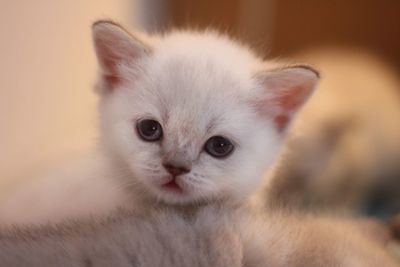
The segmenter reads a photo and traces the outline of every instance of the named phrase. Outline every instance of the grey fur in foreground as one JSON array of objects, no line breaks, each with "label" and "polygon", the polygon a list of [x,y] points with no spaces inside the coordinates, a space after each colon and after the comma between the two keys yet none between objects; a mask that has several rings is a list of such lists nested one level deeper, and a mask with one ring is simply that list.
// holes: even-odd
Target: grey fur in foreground
[{"label": "grey fur in foreground", "polygon": [[17,228],[0,230],[0,266],[13,267],[48,267],[52,266],[63,267],[126,267],[213,267],[374,267],[378,266],[399,267],[384,249],[383,243],[368,233],[370,226],[365,229],[365,223],[337,218],[272,211],[267,216],[247,206],[237,208],[211,204],[201,207],[190,215],[184,210],[172,209],[165,207],[161,210],[154,210],[145,215],[120,211],[107,219],[94,218],[90,221],[73,222],[54,226],[49,225],[38,228]]},{"label": "grey fur in foreground", "polygon": [[173,266],[186,267],[216,266],[220,267],[229,266],[241,266],[242,256],[242,250],[239,237],[224,219],[211,216],[199,216],[189,219],[182,216],[171,210],[164,210],[160,212],[154,212],[147,216],[121,211],[108,219],[101,222],[94,220],[84,222],[72,222],[56,226],[49,225],[36,228],[22,228],[4,229],[0,233],[0,266],[15,267],[47,267],[51,266],[66,267],[87,267],[91,266],[102,267],[112,266],[117,267],[156,267],[160,266],[167,267]]}]

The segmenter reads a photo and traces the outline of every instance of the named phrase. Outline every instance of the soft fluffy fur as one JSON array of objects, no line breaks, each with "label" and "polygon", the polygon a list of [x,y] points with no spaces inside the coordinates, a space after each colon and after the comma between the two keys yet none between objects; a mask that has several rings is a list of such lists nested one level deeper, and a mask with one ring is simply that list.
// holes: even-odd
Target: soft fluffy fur
[{"label": "soft fluffy fur", "polygon": [[392,267],[397,266],[380,246],[362,233],[358,224],[348,221],[340,221],[336,219],[272,212],[266,216],[262,216],[258,213],[253,213],[249,207],[230,209],[225,206],[212,205],[201,208],[198,213],[188,217],[177,214],[176,210],[164,209],[145,215],[121,211],[105,221],[97,219],[89,222],[66,223],[62,225],[0,231],[0,260],[2,265],[10,267],[85,266],[134,266],[139,267],[180,266],[204,266],[285,267],[289,266],[298,267],[372,267],[379,266]]},{"label": "soft fluffy fur", "polygon": [[324,266],[334,267],[338,266],[343,267],[348,267],[399,266],[383,248],[382,244],[376,240],[374,236],[369,232],[372,229],[366,229],[363,222],[340,220],[336,218],[309,216],[280,213],[276,214],[272,213],[267,216],[256,219],[251,217],[249,222],[244,221],[242,229],[244,249],[243,252],[246,264],[243,266],[276,266],[280,267],[291,266],[300,267],[305,266],[320,267]]},{"label": "soft fluffy fur", "polygon": [[[252,214],[249,208],[229,210],[230,205],[245,201],[260,185],[262,175],[270,166],[277,155],[287,128],[295,114],[313,91],[318,79],[318,73],[306,66],[276,67],[264,63],[247,49],[215,33],[176,32],[162,37],[151,39],[132,36],[119,26],[109,22],[98,22],[93,29],[95,45],[101,68],[99,90],[101,97],[100,110],[102,135],[99,155],[92,159],[95,163],[84,165],[85,172],[69,171],[68,180],[54,180],[35,185],[38,191],[29,188],[18,196],[20,201],[27,201],[29,213],[21,211],[11,199],[8,207],[17,216],[4,218],[15,222],[60,220],[66,217],[86,215],[105,212],[119,205],[127,205],[137,211],[132,215],[125,215],[104,223],[97,222],[53,227],[49,226],[34,230],[3,232],[0,243],[0,261],[7,266],[198,266],[374,266],[378,263],[390,262],[379,248],[374,252],[374,244],[356,233],[338,239],[336,234],[346,229],[329,221],[277,214],[269,219]],[[143,118],[157,119],[163,127],[164,135],[162,142],[152,143],[142,141],[135,132],[135,122]],[[215,159],[203,151],[205,140],[216,135],[222,135],[231,139],[235,146],[233,154],[223,159]],[[180,194],[162,189],[162,185],[171,178],[161,163],[166,160],[191,166],[189,173],[175,177],[185,193]],[[221,208],[201,207],[198,213],[191,209],[192,205],[225,201]],[[186,214],[194,213],[193,218],[183,218],[168,206],[180,206]],[[157,204],[162,209],[161,213],[137,215]]]},{"label": "soft fluffy fur", "polygon": [[0,232],[0,265],[10,267],[85,266],[107,267],[111,266],[122,267],[171,267],[175,266],[186,267],[199,266],[240,267],[242,260],[242,246],[239,236],[228,223],[225,217],[221,217],[214,213],[210,213],[206,216],[198,216],[194,218],[185,218],[168,209],[162,211],[154,212],[146,216],[140,214],[120,211],[107,219],[100,219],[83,222],[74,222],[53,226],[49,225],[38,228],[17,228]]},{"label": "soft fluffy fur", "polygon": [[[148,37],[138,34],[132,35],[118,25],[110,22],[99,22],[93,25],[93,37],[100,68],[98,90],[101,96],[100,106],[101,138],[98,155],[93,158],[93,164],[84,165],[83,171],[68,170],[64,177],[50,177],[26,187],[7,200],[0,208],[1,222],[30,222],[57,221],[73,216],[105,213],[120,205],[126,205],[140,210],[160,203],[171,205],[193,205],[225,199],[232,203],[241,201],[249,196],[259,187],[263,174],[276,158],[287,128],[293,118],[312,92],[318,80],[318,72],[306,66],[279,66],[264,62],[245,47],[213,32],[175,32],[161,36]],[[209,137],[221,135],[230,139],[235,147],[234,152],[224,160],[214,158],[204,152],[204,144]],[[135,131],[136,121],[144,118],[157,120],[163,127],[164,136],[160,142],[143,142]],[[176,177],[176,182],[185,192],[181,195],[161,187],[172,178],[161,164],[165,161],[171,161],[175,164],[191,166],[190,172]]]},{"label": "soft fluffy fur", "polygon": [[[311,68],[304,66],[277,67],[264,63],[247,49],[215,33],[178,32],[152,39],[131,35],[115,23],[99,22],[93,28],[95,46],[101,68],[99,87],[100,94],[101,144],[92,164],[84,164],[81,170],[68,170],[63,180],[46,179],[21,191],[2,208],[2,222],[30,222],[59,221],[69,217],[105,213],[119,205],[131,206],[135,212],[104,223],[95,220],[91,223],[67,225],[22,231],[3,231],[0,242],[0,261],[6,266],[241,266],[374,266],[378,263],[390,266],[390,260],[378,246],[360,234],[327,220],[281,214],[263,217],[249,207],[231,209],[235,204],[242,203],[260,186],[262,175],[270,166],[277,155],[286,131],[291,121],[313,90],[319,75]],[[164,136],[161,142],[151,143],[142,141],[135,131],[135,122],[142,118],[158,119],[163,128]],[[233,154],[223,159],[215,159],[203,151],[204,143],[210,136],[222,135],[231,139],[235,146]],[[179,164],[190,165],[190,172],[176,177],[176,181],[183,190],[184,194],[163,190],[161,186],[171,178],[161,163],[166,160]],[[161,210],[161,214],[148,211],[156,206]],[[212,207],[220,202],[222,207]]]}]

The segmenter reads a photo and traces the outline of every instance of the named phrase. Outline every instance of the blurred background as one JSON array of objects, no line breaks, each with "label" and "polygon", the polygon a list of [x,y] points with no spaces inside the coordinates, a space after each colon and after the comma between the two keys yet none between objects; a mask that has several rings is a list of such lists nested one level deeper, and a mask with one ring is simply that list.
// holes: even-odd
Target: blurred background
[{"label": "blurred background", "polygon": [[92,89],[96,76],[96,61],[92,47],[90,29],[91,23],[98,19],[111,18],[125,25],[153,33],[177,27],[202,29],[208,27],[219,29],[248,44],[265,57],[312,64],[322,71],[321,87],[307,105],[292,130],[284,155],[271,176],[270,197],[269,202],[305,208],[335,209],[354,212],[360,212],[386,218],[400,210],[400,0],[345,0],[329,1],[307,0],[300,1],[288,0],[113,0],[59,1],[39,0],[35,1],[2,1],[0,12],[0,74],[0,186],[4,191],[69,160],[77,158],[96,142],[96,97]]}]

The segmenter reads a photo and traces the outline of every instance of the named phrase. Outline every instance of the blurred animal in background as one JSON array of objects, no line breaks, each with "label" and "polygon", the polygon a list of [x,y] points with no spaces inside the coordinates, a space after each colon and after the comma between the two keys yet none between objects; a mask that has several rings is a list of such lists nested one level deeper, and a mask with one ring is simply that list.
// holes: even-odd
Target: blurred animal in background
[{"label": "blurred animal in background", "polygon": [[400,209],[400,81],[390,68],[372,55],[355,50],[322,49],[300,54],[293,58],[311,63],[320,68],[322,77],[319,88],[305,107],[293,128],[287,144],[287,148],[273,174],[274,178],[269,190],[269,204],[278,205],[314,210],[318,208],[346,212],[365,213],[383,218],[389,217]]}]

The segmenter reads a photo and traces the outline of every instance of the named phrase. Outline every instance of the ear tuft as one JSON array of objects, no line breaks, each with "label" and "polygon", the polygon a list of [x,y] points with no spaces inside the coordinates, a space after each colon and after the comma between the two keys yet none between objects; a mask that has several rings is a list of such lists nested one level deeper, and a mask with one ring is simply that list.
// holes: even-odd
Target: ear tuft
[{"label": "ear tuft", "polygon": [[312,67],[305,65],[295,65],[287,67],[260,72],[256,76],[256,80],[262,87],[261,95],[257,100],[256,106],[258,111],[272,119],[280,132],[284,131],[290,124],[294,117],[314,91],[319,79],[319,73]]},{"label": "ear tuft", "polygon": [[92,27],[92,32],[95,50],[101,70],[102,78],[108,88],[112,89],[121,82],[123,78],[120,72],[120,65],[132,65],[142,57],[150,53],[150,48],[137,38],[133,36],[120,25],[111,21],[96,21]]}]

